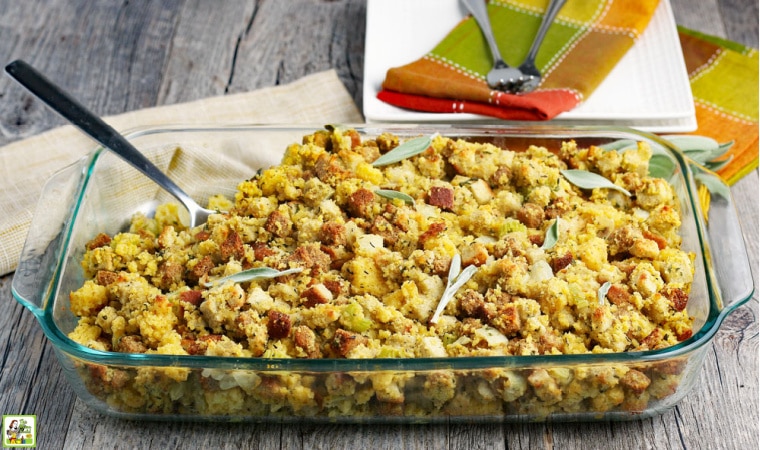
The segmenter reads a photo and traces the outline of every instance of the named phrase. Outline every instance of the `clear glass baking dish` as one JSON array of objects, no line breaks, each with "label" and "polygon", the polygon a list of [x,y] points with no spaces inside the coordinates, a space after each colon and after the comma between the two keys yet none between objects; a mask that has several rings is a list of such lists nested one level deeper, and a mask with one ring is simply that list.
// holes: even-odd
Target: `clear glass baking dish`
[{"label": "clear glass baking dish", "polygon": [[[624,140],[645,141],[665,149],[667,181],[675,187],[682,209],[683,249],[695,253],[696,275],[686,310],[695,318],[692,337],[672,347],[654,351],[573,355],[441,358],[324,359],[249,358],[116,353],[92,350],[66,337],[78,321],[69,309],[69,293],[85,281],[80,264],[85,245],[97,232],[115,233],[124,229],[135,212],[151,213],[157,205],[173,199],[111,152],[98,148],[85,158],[54,175],[44,187],[12,285],[14,297],[35,315],[53,346],[65,374],[79,397],[90,407],[107,414],[130,419],[218,421],[290,421],[427,423],[441,421],[575,421],[630,420],[658,415],[675,405],[694,387],[709,344],[726,316],[753,296],[754,287],[741,230],[729,189],[719,187],[705,218],[700,208],[695,186],[695,173],[709,177],[665,141],[655,136],[624,128],[517,126],[456,127],[407,125],[353,126],[365,139],[389,131],[402,139],[432,133],[492,143],[515,151],[533,144],[556,148],[562,141],[575,140],[581,146],[607,144]],[[132,131],[127,137],[193,197],[203,202],[211,195],[221,193],[232,197],[238,182],[251,177],[260,168],[278,164],[286,146],[323,127],[256,126],[240,127],[188,128],[180,126]],[[620,374],[634,369],[648,376],[652,384],[636,392],[620,384]],[[548,374],[555,389],[541,389]],[[438,393],[448,389],[450,394],[442,401]],[[132,391],[131,402],[121,394]]]}]

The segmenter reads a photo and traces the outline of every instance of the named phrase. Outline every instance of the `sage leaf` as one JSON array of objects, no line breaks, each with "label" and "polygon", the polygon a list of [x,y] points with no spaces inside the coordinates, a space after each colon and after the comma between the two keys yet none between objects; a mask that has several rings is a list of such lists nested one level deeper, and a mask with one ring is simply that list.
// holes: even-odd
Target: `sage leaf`
[{"label": "sage leaf", "polygon": [[706,166],[707,163],[715,163],[715,160],[725,155],[733,145],[734,141],[719,143],[714,139],[709,137],[697,135],[668,135],[662,137],[669,141],[691,159],[701,164]]},{"label": "sage leaf", "polygon": [[703,165],[708,162],[711,158],[711,151],[707,150],[683,150],[684,155],[697,162]]},{"label": "sage leaf", "polygon": [[[456,255],[452,260],[452,264],[449,270],[449,278],[445,289],[434,313],[429,322],[434,325],[438,322],[440,316],[447,305],[453,299],[457,292],[477,271],[477,267],[473,265],[468,266],[460,272],[459,271],[461,260],[456,258],[460,255]],[[451,277],[452,273],[456,275],[455,277]]]},{"label": "sage leaf", "polygon": [[[733,160],[732,156],[722,159],[728,152],[733,145],[734,141],[719,143],[714,139],[706,136],[696,135],[660,135],[662,139],[668,141],[672,146],[681,150],[683,154],[696,163],[712,171],[717,171],[729,164]],[[650,142],[653,155],[649,163],[649,176],[667,179],[672,176],[677,164],[672,159],[668,150],[665,146],[657,142]],[[598,146],[606,150],[615,150],[620,152],[637,147],[636,141],[629,139],[622,139]]]},{"label": "sage leaf", "polygon": [[703,165],[705,166],[705,167],[714,172],[715,172],[721,169],[730,163],[733,159],[733,155],[732,155],[727,158],[723,160],[717,161],[709,161]]},{"label": "sage leaf", "polygon": [[665,135],[661,138],[667,140],[680,149],[685,152],[690,150],[693,151],[704,151],[711,150],[719,146],[717,141],[709,137],[697,135]]},{"label": "sage leaf", "polygon": [[605,304],[606,295],[611,287],[611,283],[608,281],[603,284],[599,289],[597,293],[598,301],[599,305],[602,306]]},{"label": "sage leaf", "polygon": [[719,145],[718,149],[716,149],[716,153],[713,159],[725,155],[730,149],[733,145],[735,141],[730,141]]},{"label": "sage leaf", "polygon": [[374,191],[377,195],[385,198],[392,199],[396,199],[401,200],[408,204],[414,204],[414,199],[410,196],[402,192],[394,190],[382,189],[378,189]]},{"label": "sage leaf", "polygon": [[684,150],[683,153],[691,159],[705,166],[707,163],[714,162],[719,158],[725,155],[728,151],[733,143],[731,142],[719,146],[709,150]]},{"label": "sage leaf", "polygon": [[375,167],[392,164],[414,156],[425,151],[432,144],[432,139],[435,135],[430,136],[414,138],[406,141],[392,150],[376,159],[372,164]]},{"label": "sage leaf", "polygon": [[672,175],[675,168],[675,162],[669,157],[662,154],[654,154],[651,158],[649,164],[649,176],[659,178],[667,179]]},{"label": "sage leaf", "polygon": [[548,229],[541,248],[542,249],[546,250],[550,249],[557,243],[559,235],[559,225],[560,219],[556,218],[553,224]]},{"label": "sage leaf", "polygon": [[711,194],[715,194],[720,196],[726,199],[730,199],[730,188],[718,177],[710,173],[704,172],[698,172],[700,173],[695,173],[694,178],[701,183],[705,185]]},{"label": "sage leaf", "polygon": [[606,178],[600,175],[588,171],[572,169],[570,170],[561,170],[562,175],[571,183],[583,189],[605,188],[609,189],[613,189],[623,193],[627,196],[631,196],[631,193],[622,187],[616,185]]},{"label": "sage leaf", "polygon": [[[732,141],[722,144],[715,148],[709,151],[707,151],[703,157],[705,162],[701,163],[706,166],[710,163],[720,163],[727,160],[731,159],[733,155],[729,156],[729,158],[719,161],[718,159],[726,155],[730,149],[734,142]],[[691,157],[689,153],[686,154]]]},{"label": "sage leaf", "polygon": [[651,142],[650,145],[653,155],[660,155],[670,157],[670,156],[672,152],[664,146],[659,143],[655,142]]},{"label": "sage leaf", "polygon": [[299,267],[280,271],[266,267],[262,267],[260,268],[254,268],[239,272],[235,274],[220,278],[213,281],[204,283],[205,287],[210,287],[216,284],[220,284],[229,281],[236,283],[240,283],[260,279],[268,279],[300,272],[304,269]]},{"label": "sage leaf", "polygon": [[461,272],[461,257],[459,254],[455,254],[451,261],[449,270],[448,275],[447,284],[446,288],[450,287],[451,284]]}]

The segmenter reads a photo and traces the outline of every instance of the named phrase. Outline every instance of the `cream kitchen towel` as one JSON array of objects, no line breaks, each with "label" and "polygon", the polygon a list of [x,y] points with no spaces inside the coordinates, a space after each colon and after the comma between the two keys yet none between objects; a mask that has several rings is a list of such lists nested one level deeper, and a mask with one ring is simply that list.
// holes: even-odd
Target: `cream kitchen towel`
[{"label": "cream kitchen towel", "polygon": [[[127,131],[137,128],[175,124],[199,125],[274,124],[298,124],[321,125],[332,123],[362,123],[363,117],[333,69],[308,76],[290,84],[262,89],[250,92],[216,97],[185,103],[145,109],[104,118],[106,122],[119,131]],[[98,146],[94,141],[72,126],[66,125],[0,148],[0,267],[0,276],[15,270],[35,207],[45,181],[55,172],[86,155]]]}]

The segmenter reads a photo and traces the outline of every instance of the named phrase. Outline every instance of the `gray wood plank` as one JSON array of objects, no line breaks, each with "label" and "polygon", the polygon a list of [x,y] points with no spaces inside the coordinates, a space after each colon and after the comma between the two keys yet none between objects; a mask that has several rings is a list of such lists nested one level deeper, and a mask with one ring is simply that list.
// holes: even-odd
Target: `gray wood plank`
[{"label": "gray wood plank", "polygon": [[[697,390],[677,406],[676,422],[686,448],[700,448],[706,441],[718,448],[758,448],[758,414],[757,399],[760,395],[758,383],[758,293],[751,301],[728,317],[714,339],[701,372]],[[733,40],[755,48],[758,46],[758,2],[730,0],[707,0],[703,2],[691,2],[687,0],[673,0],[676,22],[687,27]],[[732,189],[744,233],[754,279],[757,286],[758,274],[758,171],[756,170],[737,183]]]},{"label": "gray wood plank", "polygon": [[286,2],[276,1],[259,1],[249,31],[243,36],[239,44],[234,71],[228,92],[239,92],[263,87],[288,83],[308,74],[334,68],[361,110],[361,90],[365,19],[366,10],[364,1],[351,0],[339,1],[291,0]]},{"label": "gray wood plank", "polygon": [[736,41],[757,49],[758,47],[758,27],[759,2],[746,1],[742,0],[719,0],[719,9],[721,16],[721,21],[726,31],[725,37],[731,40]]},{"label": "gray wood plank", "polygon": [[0,281],[0,301],[4,308],[5,313],[0,316],[0,342],[5,343],[2,349],[2,375],[0,379],[0,410],[4,414],[36,414],[38,421],[48,424],[55,435],[39,436],[40,448],[45,448],[44,444],[59,442],[61,434],[66,428],[75,399],[75,395],[62,373],[58,362],[53,353],[52,346],[45,337],[40,326],[31,313],[11,298],[11,277],[2,277]]},{"label": "gray wood plank", "polygon": [[[155,105],[157,99],[170,41],[181,2],[171,0],[161,1],[137,0],[124,2],[64,0],[3,3],[5,10],[16,10],[9,17],[35,17],[32,22],[21,27],[8,23],[0,32],[12,39],[13,47],[3,45],[4,62],[19,58],[25,59],[70,92],[86,106],[101,115],[114,114]],[[0,80],[0,92],[8,92],[0,106],[0,117],[4,118],[0,127],[0,144],[39,132],[64,123],[64,121],[32,99],[4,75]],[[20,120],[22,127],[14,127]],[[17,31],[5,31],[14,27]],[[26,114],[25,107],[32,114]],[[23,105],[19,115],[19,105]]]},{"label": "gray wood plank", "polygon": [[697,1],[673,0],[671,4],[674,16],[677,24],[700,31],[707,34],[721,36],[725,36],[726,32],[720,13],[718,5],[719,0],[703,0]]},{"label": "gray wood plank", "polygon": [[167,63],[163,71],[159,95],[156,104],[174,104],[212,96],[224,95],[228,91],[229,83],[233,73],[238,42],[247,31],[256,9],[256,2],[237,0],[226,1],[223,8],[219,7],[218,3],[201,0],[191,0],[184,3],[178,15],[173,35],[166,44],[168,48]]}]

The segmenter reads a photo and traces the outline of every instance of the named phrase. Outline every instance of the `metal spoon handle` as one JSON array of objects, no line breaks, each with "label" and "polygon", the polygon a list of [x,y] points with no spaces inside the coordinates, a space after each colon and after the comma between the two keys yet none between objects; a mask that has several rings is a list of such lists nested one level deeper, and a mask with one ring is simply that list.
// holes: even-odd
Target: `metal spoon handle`
[{"label": "metal spoon handle", "polygon": [[527,55],[526,60],[535,60],[536,56],[543,41],[549,29],[558,13],[567,1],[565,0],[553,0],[550,1],[536,35]]},{"label": "metal spoon handle", "polygon": [[488,44],[495,63],[503,60],[494,36],[487,10],[487,6],[485,0],[461,0],[479,25]]},{"label": "metal spoon handle", "polygon": [[120,134],[96,115],[87,109],[31,66],[22,60],[17,60],[10,63],[5,67],[5,71],[18,82],[55,111],[86,134],[104,146],[120,156],[138,170],[153,180],[176,198],[192,212],[197,208],[195,201],[190,197],[177,185]]}]

